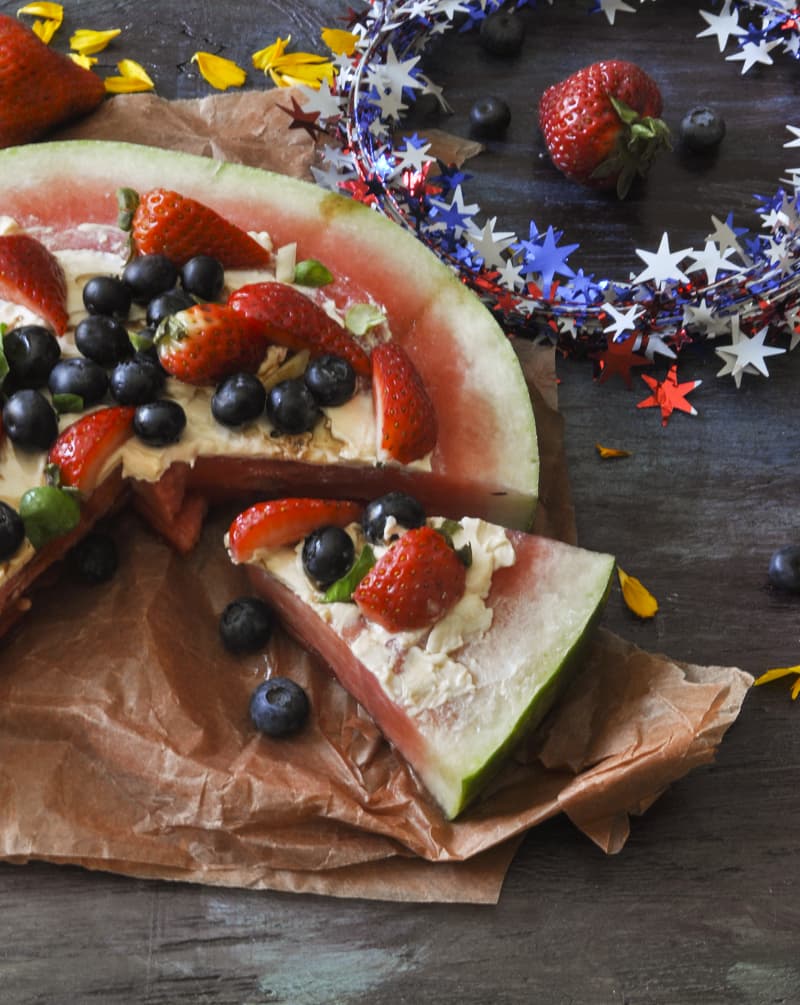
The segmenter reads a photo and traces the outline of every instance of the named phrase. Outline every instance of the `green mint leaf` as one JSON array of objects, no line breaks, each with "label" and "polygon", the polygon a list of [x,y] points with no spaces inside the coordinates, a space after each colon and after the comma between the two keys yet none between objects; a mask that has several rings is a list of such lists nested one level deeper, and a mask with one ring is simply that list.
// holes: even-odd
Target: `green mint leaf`
[{"label": "green mint leaf", "polygon": [[53,405],[59,415],[72,412],[82,412],[84,408],[84,399],[79,395],[67,393],[53,394],[52,399]]},{"label": "green mint leaf", "polygon": [[333,275],[322,263],[315,259],[308,259],[297,263],[294,272],[294,283],[301,285],[312,287],[320,287],[328,284],[333,281]]},{"label": "green mint leaf", "polygon": [[347,574],[339,579],[328,588],[323,597],[323,602],[329,603],[338,602],[350,602],[353,593],[363,578],[374,565],[376,560],[371,545],[365,545],[357,559]]}]

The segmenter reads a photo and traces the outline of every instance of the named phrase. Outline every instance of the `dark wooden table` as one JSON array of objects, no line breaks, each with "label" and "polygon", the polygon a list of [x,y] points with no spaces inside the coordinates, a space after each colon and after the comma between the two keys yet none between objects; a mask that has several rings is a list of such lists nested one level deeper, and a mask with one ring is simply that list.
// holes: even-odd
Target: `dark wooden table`
[{"label": "dark wooden table", "polygon": [[[634,827],[622,854],[609,858],[560,818],[527,835],[496,907],[398,905],[138,881],[51,865],[0,866],[0,1001],[11,1003],[279,1003],[506,1003],[668,1005],[786,1005],[800,1001],[799,783],[800,710],[781,685],[753,690],[713,765],[694,772],[667,791]],[[785,123],[799,124],[800,63],[783,59],[745,75],[718,54],[713,39],[696,40],[703,3],[664,0],[618,16],[615,28],[585,16],[588,3],[559,0],[531,15],[526,57],[511,64],[487,58],[470,35],[448,38],[425,65],[455,108],[442,127],[466,133],[470,105],[482,92],[502,93],[511,100],[514,119],[509,134],[472,164],[471,194],[519,234],[529,221],[551,222],[580,243],[588,268],[621,277],[639,264],[631,249],[655,249],[664,228],[682,243],[699,245],[713,214],[750,214],[753,192],[772,193],[796,151],[784,151]],[[691,376],[704,379],[692,398],[699,416],[675,415],[664,429],[655,410],[635,409],[648,390],[637,376],[630,391],[619,380],[597,385],[585,363],[560,364],[560,394],[581,544],[616,553],[622,567],[642,579],[662,604],[654,620],[639,621],[612,594],[605,624],[645,649],[702,664],[735,664],[753,673],[800,662],[799,601],[768,589],[765,572],[773,549],[800,540],[797,512],[799,352],[770,360],[770,378],[745,377],[741,389],[715,376],[721,362],[712,354],[691,361]],[[672,125],[697,98],[716,102],[728,118],[729,136],[717,164],[700,172],[671,155],[657,167],[646,189],[623,207],[591,199],[559,179],[540,160],[532,110],[544,84],[593,59],[610,56],[635,59],[661,81]],[[76,27],[123,27],[125,40],[116,51],[144,62],[165,98],[211,93],[188,60],[196,49],[211,49],[249,65],[250,52],[290,32],[296,47],[322,52],[318,30],[346,12],[346,4],[325,0],[209,3],[198,0],[152,4],[73,0],[60,39]],[[631,450],[631,458],[610,465],[597,458],[595,442]],[[249,86],[270,86],[251,74]]]}]

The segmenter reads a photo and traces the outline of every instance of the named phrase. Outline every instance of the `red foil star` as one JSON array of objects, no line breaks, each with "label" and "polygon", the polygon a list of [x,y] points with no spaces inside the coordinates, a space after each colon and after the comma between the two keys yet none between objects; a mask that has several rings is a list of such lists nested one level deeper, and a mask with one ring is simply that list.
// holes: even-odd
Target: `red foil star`
[{"label": "red foil star", "polygon": [[677,364],[673,364],[664,380],[659,381],[648,375],[641,375],[653,392],[649,397],[638,403],[637,408],[659,407],[662,415],[662,426],[666,426],[672,413],[676,409],[692,415],[697,415],[696,409],[686,401],[686,396],[703,382],[699,380],[677,383]]},{"label": "red foil star", "polygon": [[638,340],[632,336],[622,341],[616,341],[610,340],[606,349],[596,353],[592,354],[591,358],[597,361],[600,368],[599,384],[605,383],[613,374],[617,374],[623,378],[627,387],[631,388],[631,368],[651,365],[651,361],[639,354],[635,348],[638,344]]}]

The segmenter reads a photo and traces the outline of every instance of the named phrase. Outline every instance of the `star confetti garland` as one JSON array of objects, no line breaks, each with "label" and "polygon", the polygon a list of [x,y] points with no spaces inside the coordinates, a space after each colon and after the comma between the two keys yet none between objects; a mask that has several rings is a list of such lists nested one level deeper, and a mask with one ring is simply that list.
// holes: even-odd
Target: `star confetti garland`
[{"label": "star confetti garland", "polygon": [[[321,162],[312,169],[318,185],[351,195],[412,231],[475,291],[510,335],[553,343],[563,356],[593,359],[600,384],[616,372],[630,385],[630,367],[651,364],[658,353],[673,360],[667,379],[649,384],[665,424],[674,409],[696,414],[684,396],[700,382],[678,383],[676,362],[685,346],[729,337],[730,343],[717,351],[724,364],[718,376],[731,376],[739,387],[743,377],[768,377],[764,357],[790,351],[800,342],[800,167],[792,168],[774,195],[758,198],[755,212],[761,223],[755,232],[735,225],[732,216],[711,219],[713,229],[698,248],[673,249],[667,232],[656,249],[634,249],[644,268],[627,282],[595,277],[569,264],[579,246],[568,242],[562,232],[530,222],[528,233],[521,236],[498,228],[496,218],[484,219],[479,205],[466,201],[462,187],[466,175],[434,158],[423,135],[395,139],[405,114],[421,95],[430,95],[447,111],[445,95],[425,73],[421,62],[428,42],[448,29],[472,30],[502,5],[500,0],[373,0],[369,9],[350,23],[346,46],[336,46],[334,79],[321,90],[304,89],[304,104],[288,110],[291,128],[304,128],[317,138]],[[733,46],[726,59],[741,61],[743,74],[757,64],[771,64],[779,54],[800,60],[800,11],[795,0],[724,0],[717,12],[699,11],[703,24],[697,38],[715,40],[720,53]],[[617,14],[635,13],[635,7],[620,0],[594,0],[587,14],[602,15],[613,25]],[[790,124],[787,148],[800,147],[800,127]],[[535,7],[535,0],[516,0],[515,7]]]}]

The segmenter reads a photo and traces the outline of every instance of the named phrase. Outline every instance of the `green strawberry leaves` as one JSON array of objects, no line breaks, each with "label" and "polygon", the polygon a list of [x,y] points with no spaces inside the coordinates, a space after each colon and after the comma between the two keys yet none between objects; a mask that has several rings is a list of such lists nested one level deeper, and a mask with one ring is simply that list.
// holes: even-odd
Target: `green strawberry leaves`
[{"label": "green strawberry leaves", "polygon": [[617,176],[616,191],[618,198],[623,199],[628,195],[631,186],[636,177],[645,177],[656,155],[662,150],[671,148],[671,136],[669,128],[662,119],[648,116],[642,117],[626,103],[609,93],[607,97],[621,123],[620,134],[613,153],[592,172],[591,179],[599,179]]}]

